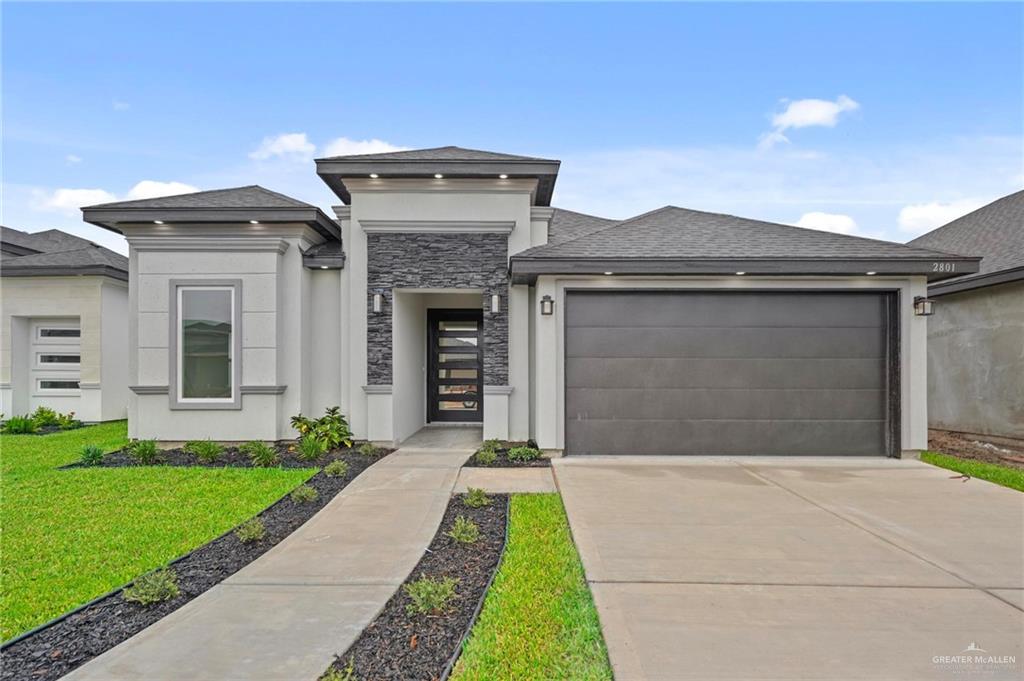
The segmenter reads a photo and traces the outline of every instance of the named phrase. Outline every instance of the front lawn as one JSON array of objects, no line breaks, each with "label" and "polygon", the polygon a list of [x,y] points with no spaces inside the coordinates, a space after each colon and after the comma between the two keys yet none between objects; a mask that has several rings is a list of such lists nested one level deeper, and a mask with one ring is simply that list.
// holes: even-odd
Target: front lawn
[{"label": "front lawn", "polygon": [[110,452],[126,445],[126,422],[115,422],[47,435],[0,435],[0,555],[0,602],[3,614],[0,637],[4,640],[59,615],[201,545],[263,509],[316,472],[312,469],[178,468],[164,467],[56,469],[60,466],[77,461],[82,444],[97,444]]},{"label": "front lawn", "polygon": [[943,454],[935,452],[923,452],[920,457],[922,461],[933,465],[951,470],[976,478],[988,481],[1020,491],[1024,491],[1024,470],[1016,468]]},{"label": "front lawn", "polygon": [[486,598],[484,607],[452,676],[453,680],[546,679],[610,680],[612,675],[597,615],[569,529],[567,518],[559,494],[532,494],[512,496],[508,544],[496,578]]}]

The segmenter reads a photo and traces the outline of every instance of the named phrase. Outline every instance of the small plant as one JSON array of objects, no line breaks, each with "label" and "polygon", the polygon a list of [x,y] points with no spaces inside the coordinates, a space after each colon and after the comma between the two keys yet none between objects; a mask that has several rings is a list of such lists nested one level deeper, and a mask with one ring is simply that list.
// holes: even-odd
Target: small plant
[{"label": "small plant", "polygon": [[374,457],[378,456],[381,450],[376,446],[369,442],[361,444],[358,450],[359,454],[370,457]]},{"label": "small plant", "polygon": [[195,440],[187,442],[183,448],[185,452],[193,455],[201,461],[205,463],[214,463],[223,455],[224,447],[220,444],[208,439],[206,440]]},{"label": "small plant", "polygon": [[403,589],[412,601],[406,605],[406,611],[408,615],[435,615],[443,613],[456,596],[456,586],[460,580],[451,577],[435,578],[424,576],[403,586]]},{"label": "small plant", "polygon": [[482,465],[488,466],[496,462],[497,456],[497,452],[493,449],[489,449],[485,447],[476,452],[474,457],[476,462]]},{"label": "small plant", "polygon": [[537,449],[527,446],[509,448],[507,455],[510,460],[522,462],[537,460],[541,457],[541,452]]},{"label": "small plant", "polygon": [[481,448],[490,450],[497,451],[502,448],[502,441],[498,439],[488,439],[483,442]]},{"label": "small plant", "polygon": [[32,417],[28,416],[13,416],[7,420],[3,427],[3,432],[10,434],[31,434],[36,432],[38,428]]},{"label": "small plant", "polygon": [[455,520],[450,531],[445,534],[456,541],[465,544],[471,544],[476,542],[480,536],[479,526],[471,520],[460,514]]},{"label": "small plant", "polygon": [[98,445],[89,444],[82,447],[80,455],[80,461],[82,465],[89,466],[93,466],[100,465],[104,458],[104,450]]},{"label": "small plant", "polygon": [[54,410],[44,406],[39,406],[32,415],[32,418],[38,427],[57,426],[59,423],[59,414]]},{"label": "small plant", "polygon": [[342,477],[347,474],[349,468],[348,463],[340,459],[337,459],[332,461],[323,469],[325,474],[329,477]]},{"label": "small plant", "polygon": [[262,540],[266,533],[266,529],[262,520],[258,518],[252,518],[236,528],[234,535],[243,543],[249,543]]},{"label": "small plant", "polygon": [[300,439],[298,443],[298,457],[304,461],[314,461],[320,458],[326,452],[326,446],[322,441],[312,434],[307,434]]},{"label": "small plant", "polygon": [[277,450],[273,447],[262,441],[250,441],[239,447],[239,450],[249,458],[253,466],[258,467],[271,467],[277,465],[280,460]]},{"label": "small plant", "polygon": [[139,603],[146,606],[174,598],[181,594],[177,582],[177,575],[172,569],[163,567],[144,574],[135,580],[132,586],[125,589],[122,594],[125,600]]},{"label": "small plant", "polygon": [[296,429],[302,437],[311,434],[323,442],[328,451],[343,446],[352,447],[352,436],[346,419],[340,412],[340,407],[335,406],[327,409],[324,416],[317,419],[311,419],[302,415],[301,413],[291,418],[292,427]]},{"label": "small plant", "polygon": [[347,663],[344,667],[339,667],[340,660],[337,660],[317,681],[359,681],[355,673],[354,663],[354,659],[351,655]]},{"label": "small plant", "polygon": [[75,418],[75,414],[73,411],[66,414],[57,414],[57,427],[61,430],[67,430],[77,428],[82,426],[82,422]]},{"label": "small plant", "polygon": [[479,508],[490,504],[491,500],[483,489],[477,488],[469,487],[463,499],[463,504],[468,507],[473,508]]},{"label": "small plant", "polygon": [[319,495],[316,489],[308,485],[301,485],[295,489],[289,494],[293,502],[300,503],[305,503],[313,501],[317,499]]},{"label": "small plant", "polygon": [[128,455],[137,463],[141,465],[151,465],[156,463],[160,458],[160,451],[154,438],[145,440],[132,440],[126,447]]}]

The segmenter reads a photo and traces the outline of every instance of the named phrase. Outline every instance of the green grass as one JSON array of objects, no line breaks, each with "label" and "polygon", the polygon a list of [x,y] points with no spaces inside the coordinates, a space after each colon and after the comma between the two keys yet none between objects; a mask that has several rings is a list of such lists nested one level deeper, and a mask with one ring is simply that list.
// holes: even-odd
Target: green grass
[{"label": "green grass", "polygon": [[560,496],[556,494],[512,496],[508,545],[496,578],[486,598],[484,607],[452,676],[456,680],[538,679],[611,680],[612,675],[597,615],[570,532]]},{"label": "green grass", "polygon": [[207,542],[255,514],[314,474],[312,469],[221,469],[160,467],[55,469],[77,460],[82,444],[96,444],[111,452],[126,443],[126,422],[115,422],[42,436],[24,435],[0,435],[0,607],[0,638],[5,640],[104,593]]},{"label": "green grass", "polygon": [[933,465],[951,470],[1020,491],[1024,491],[1024,470],[985,462],[962,458],[935,452],[923,452],[920,457],[922,461]]}]

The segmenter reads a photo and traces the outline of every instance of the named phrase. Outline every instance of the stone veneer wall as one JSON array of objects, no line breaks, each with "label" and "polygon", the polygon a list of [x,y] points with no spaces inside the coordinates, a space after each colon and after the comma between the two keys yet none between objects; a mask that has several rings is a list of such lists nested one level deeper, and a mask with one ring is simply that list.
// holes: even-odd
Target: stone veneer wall
[{"label": "stone veneer wall", "polygon": [[[506,385],[508,381],[508,295],[507,234],[382,233],[367,234],[368,264],[367,337],[368,384],[373,385],[387,385],[392,383],[392,320],[394,288],[412,288],[483,289],[486,293],[476,300],[483,310],[484,347],[483,351],[484,381],[486,385]],[[381,313],[372,312],[372,294],[379,289],[384,289],[384,303]],[[489,310],[489,297],[498,293],[502,299],[500,312],[492,314]]]}]

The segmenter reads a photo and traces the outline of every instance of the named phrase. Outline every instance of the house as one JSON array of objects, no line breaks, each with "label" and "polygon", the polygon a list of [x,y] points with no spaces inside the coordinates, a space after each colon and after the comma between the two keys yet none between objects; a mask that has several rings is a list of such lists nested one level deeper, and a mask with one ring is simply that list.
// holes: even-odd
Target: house
[{"label": "house", "polygon": [[125,418],[129,401],[127,356],[130,351],[126,334],[129,319],[127,258],[79,237],[56,230],[28,233],[0,226],[2,329],[0,333],[0,410],[8,416],[25,414],[42,405],[64,413],[73,411],[79,420],[94,422]]},{"label": "house", "polygon": [[340,404],[358,438],[399,443],[430,423],[482,423],[484,438],[533,439],[544,449],[576,454],[794,454],[895,455],[926,447],[926,322],[914,314],[914,298],[925,296],[928,282],[978,270],[976,258],[669,206],[620,222],[551,207],[560,161],[449,147],[432,149],[318,159],[315,171],[340,199],[331,218],[313,206],[256,186],[86,207],[85,221],[125,234],[131,247],[130,434],[136,438],[240,440],[294,438],[288,417]]},{"label": "house", "polygon": [[913,247],[984,256],[979,271],[931,283],[927,295],[936,301],[934,314],[928,321],[928,383],[929,421],[932,428],[995,436],[1024,438],[1024,190],[997,200],[910,242]]}]

